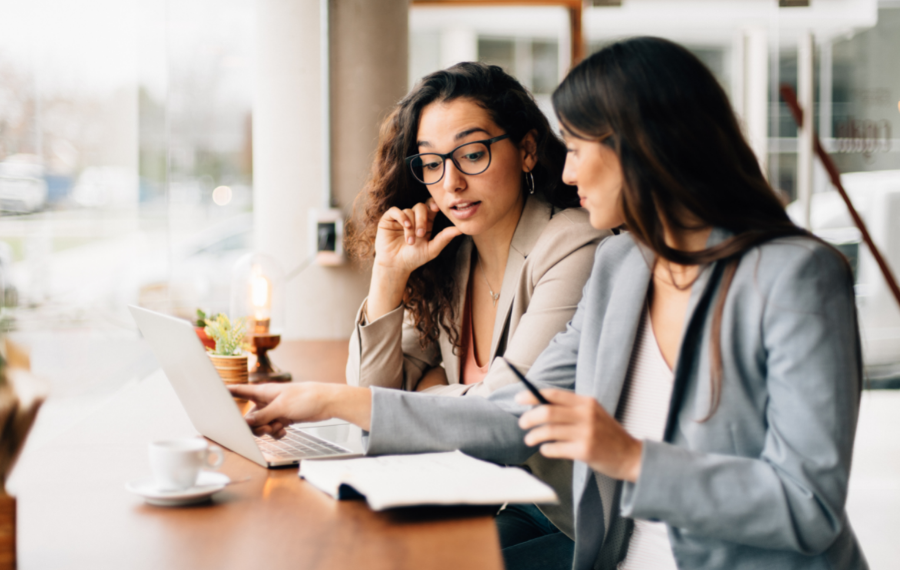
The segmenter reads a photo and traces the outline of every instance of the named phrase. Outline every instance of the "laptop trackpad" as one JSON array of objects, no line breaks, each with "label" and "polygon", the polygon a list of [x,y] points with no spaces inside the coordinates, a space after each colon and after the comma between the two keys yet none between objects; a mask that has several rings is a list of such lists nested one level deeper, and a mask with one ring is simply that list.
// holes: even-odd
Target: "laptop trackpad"
[{"label": "laptop trackpad", "polygon": [[346,448],[355,453],[363,453],[364,449],[362,443],[362,431],[359,427],[347,422],[330,420],[325,422],[293,424],[292,428],[296,429],[300,429],[322,439],[329,441]]}]

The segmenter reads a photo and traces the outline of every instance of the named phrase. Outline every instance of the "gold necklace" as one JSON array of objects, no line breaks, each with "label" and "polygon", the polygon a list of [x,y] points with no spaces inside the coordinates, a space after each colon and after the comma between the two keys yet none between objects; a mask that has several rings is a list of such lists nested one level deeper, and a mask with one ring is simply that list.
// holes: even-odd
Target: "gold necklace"
[{"label": "gold necklace", "polygon": [[486,277],[486,274],[480,261],[480,255],[477,260],[478,267],[480,268],[484,280],[488,287],[492,300],[493,306],[496,307],[496,304],[500,296],[500,293],[494,293],[490,284]]}]

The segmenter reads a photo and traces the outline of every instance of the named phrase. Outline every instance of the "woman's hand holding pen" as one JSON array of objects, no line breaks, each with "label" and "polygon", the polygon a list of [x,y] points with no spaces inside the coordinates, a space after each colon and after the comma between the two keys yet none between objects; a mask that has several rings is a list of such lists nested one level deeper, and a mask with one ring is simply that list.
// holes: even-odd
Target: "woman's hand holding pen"
[{"label": "woman's hand holding pen", "polygon": [[408,209],[390,208],[382,217],[378,225],[375,241],[375,260],[366,311],[369,321],[374,320],[398,307],[401,301],[410,274],[419,267],[435,258],[453,239],[462,233],[452,224],[433,237],[432,232],[434,219],[440,211],[438,205],[430,198],[424,203],[419,203]]},{"label": "woman's hand holding pen", "polygon": [[371,392],[367,389],[338,384],[328,384],[313,382],[297,382],[299,383],[249,385],[245,384],[227,386],[233,396],[249,400],[254,403],[254,408],[244,417],[256,435],[270,435],[277,439],[285,435],[285,428],[292,423],[320,421],[336,417],[355,424],[365,430],[369,430],[371,415]]},{"label": "woman's hand holding pen", "polygon": [[[529,431],[525,437],[525,443],[531,446],[540,445],[540,453],[547,457],[577,460],[587,464],[593,469],[615,479],[636,482],[640,474],[642,443],[630,435],[594,398],[556,389],[544,389],[539,392],[551,403],[538,406],[522,415],[518,423],[521,428]],[[539,405],[534,395],[524,390],[516,396],[517,403],[525,405]]]}]

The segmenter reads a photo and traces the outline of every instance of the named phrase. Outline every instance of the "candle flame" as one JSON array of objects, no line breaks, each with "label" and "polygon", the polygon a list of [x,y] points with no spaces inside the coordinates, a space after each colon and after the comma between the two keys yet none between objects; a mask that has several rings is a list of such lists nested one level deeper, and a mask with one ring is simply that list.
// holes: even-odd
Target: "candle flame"
[{"label": "candle flame", "polygon": [[251,276],[250,284],[251,294],[251,303],[254,309],[254,315],[257,320],[268,318],[268,314],[270,307],[270,283],[268,279],[259,273],[254,272]]}]

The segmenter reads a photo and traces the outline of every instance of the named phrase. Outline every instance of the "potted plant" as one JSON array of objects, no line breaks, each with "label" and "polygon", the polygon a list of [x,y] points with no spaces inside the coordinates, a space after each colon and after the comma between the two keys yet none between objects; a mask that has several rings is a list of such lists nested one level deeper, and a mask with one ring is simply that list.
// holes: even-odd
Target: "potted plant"
[{"label": "potted plant", "polygon": [[209,337],[205,330],[207,320],[215,320],[218,316],[218,314],[214,314],[208,317],[204,311],[198,308],[196,311],[196,319],[194,325],[195,332],[202,343],[207,349],[215,349],[215,340]]},{"label": "potted plant", "polygon": [[245,327],[245,321],[241,318],[231,321],[226,315],[219,313],[215,319],[206,319],[205,333],[215,342],[214,348],[207,348],[209,356],[223,381],[227,384],[248,383],[248,354],[244,349]]}]

